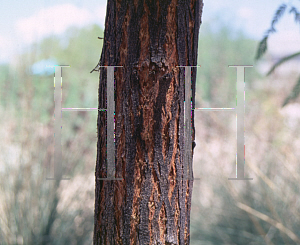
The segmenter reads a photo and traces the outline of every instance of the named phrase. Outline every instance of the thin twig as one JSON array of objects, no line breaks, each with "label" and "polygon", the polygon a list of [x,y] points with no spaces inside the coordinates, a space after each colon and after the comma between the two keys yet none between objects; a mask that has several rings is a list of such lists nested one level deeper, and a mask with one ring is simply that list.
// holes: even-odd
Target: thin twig
[{"label": "thin twig", "polygon": [[294,241],[298,243],[300,243],[300,239],[290,230],[284,226],[283,225],[282,223],[278,222],[277,221],[262,213],[257,211],[246,205],[242,203],[238,202],[237,201],[237,206],[241,209],[253,215],[266,222],[267,222],[275,227],[284,233],[288,236]]}]

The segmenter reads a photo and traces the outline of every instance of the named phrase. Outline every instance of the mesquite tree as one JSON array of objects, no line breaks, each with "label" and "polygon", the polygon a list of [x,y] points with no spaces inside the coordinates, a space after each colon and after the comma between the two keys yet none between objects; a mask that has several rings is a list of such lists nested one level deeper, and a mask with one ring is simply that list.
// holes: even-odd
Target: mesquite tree
[{"label": "mesquite tree", "polygon": [[[185,68],[177,66],[197,66],[198,37],[201,20],[203,4],[202,0],[108,0],[102,54],[96,69],[100,71],[99,84],[99,109],[107,108],[107,112],[99,110],[97,123],[98,141],[97,145],[95,207],[94,245],[105,244],[109,245],[118,244],[128,245],[135,244],[189,244],[191,200],[193,181],[184,177],[184,124]],[[119,66],[114,68],[115,106],[114,110],[115,130],[115,166],[114,173],[117,180],[107,179],[108,175],[107,144],[107,127],[111,127],[112,121],[108,120],[107,95],[107,82],[112,81],[107,78],[108,70],[107,66]],[[196,68],[192,68],[192,107],[195,108],[195,92]],[[194,114],[192,113],[191,124],[191,133],[193,144],[195,139],[194,120]],[[191,145],[190,149],[193,155],[193,149]]]}]

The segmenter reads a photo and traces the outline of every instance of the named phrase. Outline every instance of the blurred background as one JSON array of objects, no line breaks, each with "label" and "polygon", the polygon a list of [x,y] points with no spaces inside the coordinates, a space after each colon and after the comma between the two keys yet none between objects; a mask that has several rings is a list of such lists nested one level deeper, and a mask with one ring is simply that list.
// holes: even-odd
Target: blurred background
[{"label": "blurred background", "polygon": [[[300,17],[288,11],[295,5],[300,13],[300,1],[263,0],[259,1],[214,0],[205,1],[200,31],[198,61],[199,66],[196,83],[196,107],[236,107],[236,70],[227,65],[253,65],[253,68],[246,68],[245,77],[246,97],[245,118],[245,177],[254,178],[250,181],[228,181],[235,176],[236,158],[236,114],[231,111],[195,111],[196,143],[194,158],[194,177],[201,179],[194,182],[191,217],[191,245],[232,244],[300,244],[300,193],[299,189],[300,173],[299,163],[300,153],[296,146],[300,144],[300,100],[294,97],[286,106],[282,107],[284,101],[295,89],[300,73],[300,62],[299,55],[281,64],[270,75],[266,75],[273,65],[284,57],[300,51]],[[101,53],[102,41],[96,37],[103,35],[106,6],[106,1],[64,1],[13,1],[2,3],[0,34],[0,114],[1,118],[0,169],[0,244],[92,244],[94,205],[94,172],[96,156],[97,111],[63,111],[62,140],[64,174],[71,180],[51,181],[45,179],[53,177],[54,133],[54,70],[46,65],[71,65],[63,69],[62,96],[62,108],[97,108],[98,72],[90,73],[97,63]],[[282,4],[286,4],[286,10],[276,25],[276,32],[269,34],[267,51],[259,60],[255,59],[260,42],[271,25],[275,13]]]}]

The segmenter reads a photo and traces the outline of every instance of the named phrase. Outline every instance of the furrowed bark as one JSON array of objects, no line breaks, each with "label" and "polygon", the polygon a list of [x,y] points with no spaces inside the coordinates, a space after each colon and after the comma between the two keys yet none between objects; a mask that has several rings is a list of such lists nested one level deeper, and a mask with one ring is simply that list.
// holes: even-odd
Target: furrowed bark
[{"label": "furrowed bark", "polygon": [[[122,0],[116,1],[108,0],[103,47],[99,66],[123,66],[115,69],[115,130],[116,178],[121,178],[125,180],[98,180],[106,177],[107,162],[106,145],[106,112],[99,111],[97,124],[98,134],[96,170],[94,245],[122,244],[127,245],[138,244],[142,245],[149,244],[189,244],[189,239],[190,230],[189,226],[193,180],[183,180],[184,158],[184,69],[176,66],[197,66],[198,37],[201,20],[203,4],[201,0],[137,0],[131,1]],[[101,67],[99,81],[99,108],[107,108],[106,97],[107,69]],[[192,107],[195,108],[195,92],[196,68],[192,68]],[[192,142],[195,138],[194,121],[194,114],[192,111]]]}]

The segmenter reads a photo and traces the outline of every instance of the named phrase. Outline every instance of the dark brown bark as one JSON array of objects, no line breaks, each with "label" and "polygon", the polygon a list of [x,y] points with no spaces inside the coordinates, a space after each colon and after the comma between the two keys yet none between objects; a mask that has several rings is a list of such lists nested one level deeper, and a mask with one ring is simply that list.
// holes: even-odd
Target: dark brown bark
[{"label": "dark brown bark", "polygon": [[[98,135],[96,173],[94,245],[107,244],[121,244],[125,245],[138,244],[142,245],[151,244],[189,244],[191,199],[193,180],[183,180],[184,158],[184,69],[176,66],[197,66],[198,37],[203,5],[202,0],[136,0],[132,1],[120,0],[116,1],[108,0],[103,47],[101,58],[99,62],[99,66],[124,66],[115,69],[115,85],[116,159],[116,176],[125,180],[98,180],[106,177],[107,164],[106,159],[106,113],[100,111],[98,115]],[[99,89],[99,108],[106,108],[106,93],[107,73],[106,68],[100,68]],[[192,106],[195,107],[195,91],[196,69],[192,67]],[[192,113],[192,141],[194,141],[194,113]]]}]

